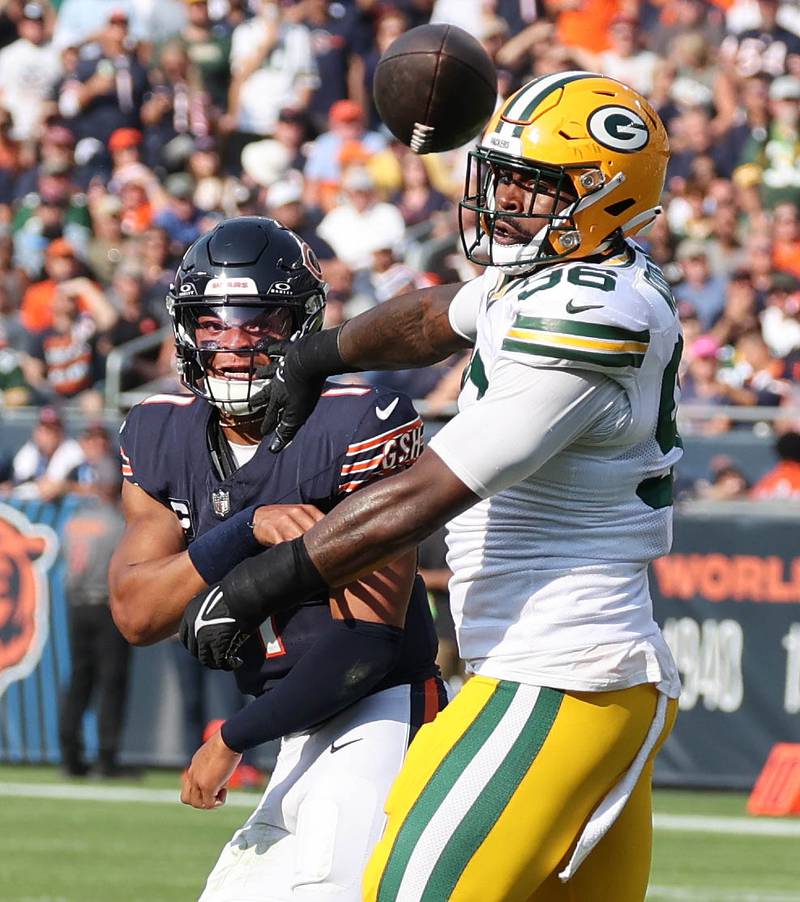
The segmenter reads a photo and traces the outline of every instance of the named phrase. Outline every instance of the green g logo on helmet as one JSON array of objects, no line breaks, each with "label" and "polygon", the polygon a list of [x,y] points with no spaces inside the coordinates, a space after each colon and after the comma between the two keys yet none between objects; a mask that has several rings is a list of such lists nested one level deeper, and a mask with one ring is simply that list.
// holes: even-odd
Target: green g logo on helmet
[{"label": "green g logo on helmet", "polygon": [[643,119],[633,111],[622,106],[608,105],[595,110],[588,119],[587,126],[590,135],[601,145],[617,152],[630,153],[637,151],[646,146],[649,140],[649,131]]}]

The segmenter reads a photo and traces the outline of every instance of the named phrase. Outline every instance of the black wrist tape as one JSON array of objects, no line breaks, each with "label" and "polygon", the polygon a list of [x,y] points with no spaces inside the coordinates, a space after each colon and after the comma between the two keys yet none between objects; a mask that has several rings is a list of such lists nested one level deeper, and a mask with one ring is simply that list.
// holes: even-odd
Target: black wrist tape
[{"label": "black wrist tape", "polygon": [[246,631],[253,631],[273,613],[295,606],[326,589],[327,585],[309,556],[301,536],[291,541],[278,544],[236,566],[221,582],[225,601],[232,615]]},{"label": "black wrist tape", "polygon": [[342,326],[330,329],[325,329],[306,338],[300,350],[299,364],[304,374],[309,377],[322,377],[358,371],[359,368],[347,363],[342,359],[338,345],[339,333]]}]

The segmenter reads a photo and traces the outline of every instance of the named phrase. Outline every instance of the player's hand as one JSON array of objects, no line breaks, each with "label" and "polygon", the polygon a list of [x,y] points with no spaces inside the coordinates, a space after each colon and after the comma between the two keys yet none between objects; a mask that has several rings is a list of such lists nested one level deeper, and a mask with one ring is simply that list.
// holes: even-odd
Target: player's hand
[{"label": "player's hand", "polygon": [[253,532],[257,541],[264,546],[269,546],[294,539],[302,535],[310,529],[313,525],[324,517],[323,513],[313,505],[303,504],[287,504],[283,505],[265,505],[257,508],[253,516]]},{"label": "player's hand", "polygon": [[286,447],[314,410],[325,381],[325,376],[308,373],[302,362],[303,338],[294,342],[282,341],[269,345],[266,350],[271,359],[271,363],[257,370],[255,378],[270,379],[270,384],[254,396],[251,403],[258,404],[266,397],[267,401],[261,425],[261,434],[275,433],[269,447],[272,452],[277,453]]},{"label": "player's hand", "polygon": [[226,785],[242,758],[241,754],[228,748],[221,737],[221,733],[218,729],[195,753],[189,767],[184,773],[180,798],[183,803],[199,809],[211,809],[219,807],[225,803],[227,792]]},{"label": "player's hand", "polygon": [[231,615],[224,598],[222,588],[217,584],[200,593],[191,600],[184,611],[179,630],[179,638],[188,651],[205,666],[212,669],[233,670],[242,665],[242,659],[237,655],[240,648],[249,636]]}]

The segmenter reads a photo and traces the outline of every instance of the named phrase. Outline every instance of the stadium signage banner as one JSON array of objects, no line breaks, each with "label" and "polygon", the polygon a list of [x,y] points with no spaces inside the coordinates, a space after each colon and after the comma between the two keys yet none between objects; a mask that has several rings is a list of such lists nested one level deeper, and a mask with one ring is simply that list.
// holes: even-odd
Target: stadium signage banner
[{"label": "stadium signage banner", "polygon": [[775,742],[800,742],[800,588],[800,546],[797,520],[680,514],[676,516],[673,553],[653,563],[650,580],[655,611],[680,670],[683,687],[678,721],[656,764],[656,779],[661,784],[751,788]]}]

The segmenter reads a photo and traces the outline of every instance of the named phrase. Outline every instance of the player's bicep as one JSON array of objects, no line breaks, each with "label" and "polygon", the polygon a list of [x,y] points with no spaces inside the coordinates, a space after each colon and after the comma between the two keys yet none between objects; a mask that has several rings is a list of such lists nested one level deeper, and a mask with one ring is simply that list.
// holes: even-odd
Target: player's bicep
[{"label": "player's bicep", "polygon": [[124,481],[122,491],[122,508],[126,522],[125,532],[112,557],[109,573],[109,579],[113,592],[115,584],[129,565],[165,558],[182,552],[186,547],[184,533],[176,516],[134,483]]},{"label": "player's bicep", "polygon": [[630,416],[630,405],[622,386],[600,373],[579,370],[536,368],[505,360],[494,367],[487,392],[480,401],[461,412],[444,426],[431,441],[430,447],[465,485],[479,497],[486,498],[532,475],[560,451],[579,440],[603,442],[626,427]]},{"label": "player's bicep", "polygon": [[403,627],[416,572],[416,549],[406,553],[381,569],[347,586],[332,593],[330,602],[333,619],[354,619]]}]

